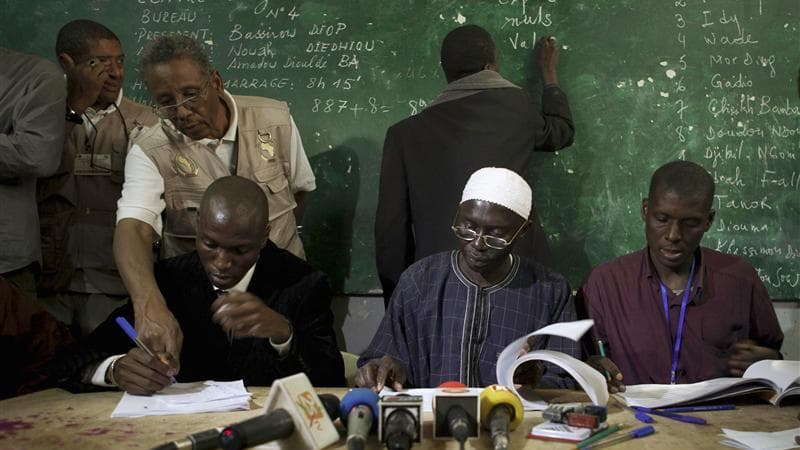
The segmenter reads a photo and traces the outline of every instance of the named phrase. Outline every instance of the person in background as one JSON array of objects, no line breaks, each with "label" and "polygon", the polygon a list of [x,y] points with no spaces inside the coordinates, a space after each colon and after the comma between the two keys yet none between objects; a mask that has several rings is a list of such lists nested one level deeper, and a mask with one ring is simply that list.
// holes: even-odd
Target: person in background
[{"label": "person in background", "polygon": [[[527,172],[534,151],[556,151],[572,144],[575,128],[566,96],[559,86],[557,77],[558,49],[552,36],[545,36],[538,45],[535,57],[544,87],[539,99],[500,76],[495,45],[490,34],[478,25],[465,25],[448,32],[441,46],[441,65],[448,84],[433,103],[416,115],[403,120],[389,128],[384,142],[375,225],[376,262],[385,302],[389,301],[401,274],[411,263],[429,255],[452,248],[454,242],[448,231],[454,207],[458,202],[461,187],[472,173],[482,167],[504,167],[521,174]],[[515,247],[517,253],[547,265],[551,264],[548,244],[537,219],[533,218],[533,230],[521,238]]]},{"label": "person in background", "polygon": [[607,358],[593,357],[588,362],[611,375],[608,388],[612,392],[624,391],[626,384],[691,383],[719,377],[740,376],[754,362],[765,359],[781,359],[780,351],[783,335],[767,291],[753,267],[744,259],[700,246],[702,238],[713,222],[715,213],[712,207],[715,188],[713,178],[703,167],[688,161],[673,161],[658,168],[652,175],[647,198],[642,201],[641,210],[647,246],[643,249],[602,264],[591,271],[576,296],[580,311],[594,320],[593,334],[595,342],[603,341]]},{"label": "person in background", "polygon": [[125,303],[127,294],[115,264],[112,247],[115,224],[116,203],[121,195],[125,160],[131,139],[141,132],[143,127],[155,125],[158,121],[150,108],[125,98],[122,89],[125,77],[124,54],[120,40],[111,30],[94,21],[81,19],[69,22],[59,30],[56,42],[56,55],[67,78],[67,96],[66,135],[59,169],[53,176],[38,180],[38,204],[41,223],[43,270],[37,284],[42,303],[46,310],[71,327],[76,336],[86,335],[107,317],[110,312]]},{"label": "person in background", "polygon": [[155,282],[152,271],[153,245],[159,242],[161,257],[171,257],[191,251],[196,233],[196,212],[204,191],[215,179],[234,174],[253,180],[263,189],[270,201],[270,241],[300,257],[305,256],[297,228],[306,192],[315,189],[315,180],[294,122],[285,103],[267,98],[234,96],[226,91],[221,74],[210,66],[207,54],[199,42],[181,35],[167,35],[149,42],[140,55],[141,74],[147,85],[161,121],[160,125],[149,129],[135,140],[126,160],[123,190],[118,205],[114,247],[115,259],[136,311],[136,327],[144,341],[156,352],[167,354],[175,364],[179,361],[182,333]]},{"label": "person in background", "polygon": [[196,251],[160,261],[154,267],[155,278],[168,306],[184,331],[185,343],[181,354],[180,373],[157,356],[152,356],[135,346],[115,322],[117,315],[132,321],[135,311],[130,303],[117,310],[84,341],[60,355],[50,367],[51,379],[59,385],[75,392],[115,386],[131,394],[149,395],[168,385],[172,375],[180,382],[243,379],[246,385],[268,386],[276,379],[304,371],[315,386],[345,386],[344,368],[333,330],[333,315],[330,308],[332,296],[328,278],[296,256],[278,247],[269,240],[269,205],[262,188],[254,182],[238,176],[226,176],[213,181],[202,197],[197,214]]},{"label": "person in background", "polygon": [[[576,315],[571,289],[562,276],[533,261],[513,253],[517,241],[529,227],[533,209],[531,188],[521,176],[505,168],[484,168],[475,172],[467,182],[450,229],[460,241],[458,249],[435,254],[414,263],[403,273],[384,317],[371,343],[358,360],[357,385],[381,390],[385,385],[396,389],[407,387],[434,388],[446,381],[456,380],[469,386],[484,386],[496,383],[496,359],[504,348],[516,339],[551,323],[575,320]],[[556,388],[574,387],[574,380],[557,366],[545,365],[535,379],[538,386]],[[545,348],[579,357],[578,344],[567,339],[553,336],[529,346],[529,351]]]},{"label": "person in background", "polygon": [[35,276],[41,260],[41,249],[38,214],[36,204],[36,178],[50,175],[58,168],[64,137],[64,119],[66,92],[62,71],[56,65],[36,56],[24,54],[0,47],[0,145],[0,202],[4,211],[0,223],[0,275],[24,296],[32,301],[36,300]]}]

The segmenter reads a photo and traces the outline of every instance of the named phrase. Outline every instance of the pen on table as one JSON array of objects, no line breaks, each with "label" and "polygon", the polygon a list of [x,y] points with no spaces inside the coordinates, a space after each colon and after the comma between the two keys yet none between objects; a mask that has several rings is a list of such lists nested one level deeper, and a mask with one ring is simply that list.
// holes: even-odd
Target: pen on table
[{"label": "pen on table", "polygon": [[686,423],[699,424],[707,424],[706,420],[702,418],[693,416],[685,415],[662,411],[641,407],[633,407],[634,410],[646,413],[663,417],[682,422]]},{"label": "pen on table", "polygon": [[731,404],[722,404],[720,405],[694,406],[675,407],[667,408],[658,408],[658,411],[674,413],[685,412],[695,412],[712,411],[735,410],[737,405]]},{"label": "pen on table", "polygon": [[576,448],[581,449],[590,445],[595,442],[608,436],[618,431],[625,426],[622,424],[617,424],[611,426],[576,444]]},{"label": "pen on table", "polygon": [[653,423],[654,419],[649,415],[642,411],[636,410],[634,408],[634,414],[635,418],[641,422],[646,423]]},{"label": "pen on table", "polygon": [[638,428],[622,436],[616,437],[609,440],[585,447],[584,446],[584,450],[600,448],[617,444],[631,439],[640,438],[653,434],[656,431],[652,425],[647,425],[640,428]]},{"label": "pen on table", "polygon": [[[597,343],[599,351],[601,357],[606,358],[605,346],[602,340],[598,340]],[[604,370],[605,375],[608,381],[612,380],[610,374],[608,370]]]},{"label": "pen on table", "polygon": [[[154,358],[155,354],[138,338],[138,334],[132,325],[122,316],[118,316],[115,320],[125,333],[137,346],[140,349],[149,355]],[[170,379],[172,383],[176,382],[175,378],[171,376]]]}]

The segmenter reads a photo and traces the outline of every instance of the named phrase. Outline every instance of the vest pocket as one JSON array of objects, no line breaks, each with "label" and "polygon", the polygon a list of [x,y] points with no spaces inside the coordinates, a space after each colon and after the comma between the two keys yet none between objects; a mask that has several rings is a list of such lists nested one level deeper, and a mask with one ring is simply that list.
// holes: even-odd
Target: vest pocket
[{"label": "vest pocket", "polygon": [[267,195],[270,215],[268,219],[272,220],[292,210],[296,205],[293,195],[290,189],[288,180],[284,174],[280,163],[276,164],[270,164],[265,167],[258,169],[254,172],[254,177]]},{"label": "vest pocket", "polygon": [[189,190],[175,189],[170,196],[164,212],[163,244],[161,249],[162,257],[169,257],[176,256],[193,251],[196,233],[197,219],[200,198],[201,194]]}]

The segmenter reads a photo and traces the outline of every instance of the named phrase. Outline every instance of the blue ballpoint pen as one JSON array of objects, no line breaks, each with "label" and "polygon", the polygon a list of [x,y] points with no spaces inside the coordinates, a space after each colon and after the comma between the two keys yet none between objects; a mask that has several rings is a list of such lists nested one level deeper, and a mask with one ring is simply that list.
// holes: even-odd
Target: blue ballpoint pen
[{"label": "blue ballpoint pen", "polygon": [[656,431],[652,425],[646,425],[623,435],[612,439],[600,442],[596,444],[585,447],[582,450],[601,448],[619,443],[632,439],[644,437],[654,433]]},{"label": "blue ballpoint pen", "polygon": [[645,413],[659,416],[682,422],[686,423],[699,424],[705,424],[707,423],[705,419],[698,417],[667,412],[657,410],[641,407],[633,407],[634,410]]},{"label": "blue ballpoint pen", "polygon": [[676,407],[666,408],[658,408],[659,411],[672,413],[687,412],[719,411],[728,410],[735,410],[737,405],[731,404],[721,404],[719,405],[693,406]]},{"label": "blue ballpoint pen", "polygon": [[[149,355],[154,358],[155,354],[138,338],[138,334],[134,328],[124,317],[118,316],[115,320],[125,333],[137,346],[140,349]],[[171,383],[176,383],[175,377],[170,377]]]}]

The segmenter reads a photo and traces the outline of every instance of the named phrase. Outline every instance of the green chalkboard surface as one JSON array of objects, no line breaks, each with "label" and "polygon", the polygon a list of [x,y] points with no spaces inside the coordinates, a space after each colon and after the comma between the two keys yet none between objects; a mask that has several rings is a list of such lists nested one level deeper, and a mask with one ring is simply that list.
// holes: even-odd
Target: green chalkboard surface
[{"label": "green chalkboard surface", "polygon": [[800,103],[796,81],[800,59],[800,2],[796,0],[393,0],[39,0],[35,1],[1,0],[5,19],[0,29],[1,45],[54,58],[53,47],[57,29],[68,20],[84,17],[98,20],[115,30],[125,44],[127,67],[126,95],[150,102],[136,70],[137,55],[145,41],[164,33],[184,33],[205,42],[231,93],[269,96],[289,102],[317,178],[318,190],[310,196],[302,234],[310,261],[330,273],[338,291],[351,294],[378,293],[380,288],[375,271],[372,233],[383,138],[388,126],[424,108],[446,84],[438,66],[439,45],[446,32],[462,23],[478,23],[494,33],[503,75],[534,92],[541,88],[532,58],[532,44],[544,34],[556,34],[561,51],[559,76],[571,102],[578,132],[573,147],[557,153],[536,155],[527,177],[535,184],[537,206],[559,269],[576,286],[593,265],[644,246],[639,206],[653,168],[678,157],[702,163],[717,179],[716,220],[703,245],[743,256],[754,264],[774,299],[800,299]]}]

